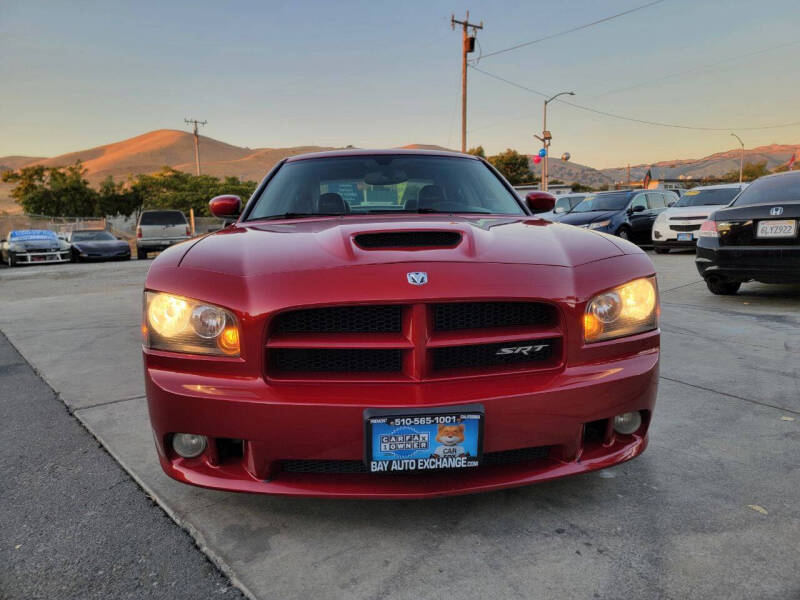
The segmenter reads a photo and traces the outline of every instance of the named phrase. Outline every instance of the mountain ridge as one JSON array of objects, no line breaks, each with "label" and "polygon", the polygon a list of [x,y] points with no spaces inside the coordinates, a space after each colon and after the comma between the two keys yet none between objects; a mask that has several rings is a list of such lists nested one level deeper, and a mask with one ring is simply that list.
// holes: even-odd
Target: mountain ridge
[{"label": "mountain ridge", "polygon": [[[193,135],[183,130],[160,129],[108,144],[51,157],[28,157],[15,155],[0,157],[0,170],[16,169],[37,164],[48,166],[67,166],[80,159],[87,170],[87,179],[95,185],[110,175],[120,181],[137,174],[155,172],[166,166],[191,173],[195,171]],[[216,176],[234,176],[248,180],[260,180],[280,159],[297,154],[336,149],[332,147],[307,145],[282,148],[252,148],[236,146],[205,136],[199,136],[201,172]],[[669,171],[670,176],[692,177],[697,179],[707,176],[719,176],[739,168],[740,149],[734,148],[703,157],[659,161],[655,163],[630,165],[631,180],[640,180],[649,168],[656,167]],[[575,162],[550,159],[550,177],[569,183],[577,182],[595,187],[602,187],[627,178],[627,167],[597,169]],[[745,150],[745,162],[766,161],[768,170],[785,163],[794,152],[800,152],[800,144],[772,144]],[[416,143],[406,145],[401,148],[448,149],[438,145]],[[8,195],[8,185],[1,185],[0,197]],[[534,172],[540,175],[541,165],[531,163]]]}]

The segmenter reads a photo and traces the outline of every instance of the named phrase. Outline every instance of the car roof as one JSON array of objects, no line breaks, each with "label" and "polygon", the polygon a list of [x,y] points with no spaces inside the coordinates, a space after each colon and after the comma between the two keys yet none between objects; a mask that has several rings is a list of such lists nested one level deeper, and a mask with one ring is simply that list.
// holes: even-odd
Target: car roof
[{"label": "car roof", "polygon": [[151,213],[179,213],[183,214],[181,210],[175,209],[148,209],[150,210],[145,210],[140,214]]},{"label": "car roof", "polygon": [[287,162],[293,162],[310,159],[352,157],[364,156],[385,155],[424,156],[433,156],[458,158],[476,160],[481,160],[476,156],[453,151],[439,150],[409,149],[342,149],[329,151],[310,153],[292,156],[286,159]]},{"label": "car roof", "polygon": [[718,189],[722,189],[746,187],[750,183],[746,182],[742,182],[740,185],[738,182],[736,183],[716,184],[712,185],[704,185],[696,186],[685,191],[695,190]]},{"label": "car roof", "polygon": [[800,171],[786,171],[779,173],[775,173],[763,176],[757,179],[773,178],[782,177],[791,177],[793,176],[800,177]]}]

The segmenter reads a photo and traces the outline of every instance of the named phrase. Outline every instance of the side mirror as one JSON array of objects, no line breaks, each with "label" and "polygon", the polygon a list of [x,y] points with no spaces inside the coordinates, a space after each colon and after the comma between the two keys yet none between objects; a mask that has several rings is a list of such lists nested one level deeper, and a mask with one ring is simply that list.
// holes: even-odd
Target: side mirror
[{"label": "side mirror", "polygon": [[209,203],[209,211],[216,217],[224,219],[236,218],[240,215],[242,207],[242,202],[240,197],[235,195],[220,195],[211,199]]},{"label": "side mirror", "polygon": [[628,212],[630,214],[642,212],[645,210],[645,207],[641,205],[638,205],[631,207]]},{"label": "side mirror", "polygon": [[533,191],[526,194],[525,199],[527,205],[531,212],[535,214],[551,211],[554,209],[556,198],[552,195],[546,192],[537,191]]},{"label": "side mirror", "polygon": [[560,207],[555,207],[552,211],[556,214],[566,213],[566,209],[562,206],[558,206]]},{"label": "side mirror", "polygon": [[667,207],[671,207],[675,205],[677,202],[677,200],[672,200],[667,203]]}]

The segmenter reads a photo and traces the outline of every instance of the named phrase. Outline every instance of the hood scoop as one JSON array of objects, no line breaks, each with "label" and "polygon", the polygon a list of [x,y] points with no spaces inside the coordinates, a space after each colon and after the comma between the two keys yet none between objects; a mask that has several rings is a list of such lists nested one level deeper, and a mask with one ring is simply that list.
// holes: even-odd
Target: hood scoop
[{"label": "hood scoop", "polygon": [[353,237],[356,245],[363,249],[370,250],[420,248],[452,248],[458,245],[462,239],[462,233],[454,231],[432,230],[420,230],[416,231],[395,231],[357,234]]}]

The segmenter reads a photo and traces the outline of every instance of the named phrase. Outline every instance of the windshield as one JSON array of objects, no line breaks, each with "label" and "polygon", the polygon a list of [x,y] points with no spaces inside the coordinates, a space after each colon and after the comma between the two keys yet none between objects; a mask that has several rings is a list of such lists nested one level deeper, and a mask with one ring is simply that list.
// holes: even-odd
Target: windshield
[{"label": "windshield", "polygon": [[187,222],[183,213],[179,211],[152,211],[148,212],[142,212],[139,225],[185,225]]},{"label": "windshield", "polygon": [[576,197],[572,196],[562,196],[557,198],[554,207],[554,212],[559,213],[565,213],[570,212],[570,208]]},{"label": "windshield", "polygon": [[373,155],[369,156],[335,157],[290,161],[283,165],[256,200],[247,220],[313,215],[332,215],[392,212],[425,212],[499,214],[525,214],[515,197],[485,164],[478,160],[450,157],[415,155]]},{"label": "windshield", "polygon": [[617,193],[597,194],[588,196],[575,207],[571,212],[575,213],[603,211],[611,211],[622,210],[628,204],[630,196],[630,192],[621,192]]},{"label": "windshield", "polygon": [[687,207],[707,205],[727,205],[740,192],[740,188],[736,187],[724,188],[694,189],[685,192],[678,202],[672,205],[676,207]]},{"label": "windshield", "polygon": [[103,230],[96,231],[77,231],[72,233],[71,242],[90,241],[96,241],[117,240],[114,236],[108,232]]},{"label": "windshield", "polygon": [[772,204],[790,201],[800,201],[800,172],[783,175],[761,178],[749,185],[737,198],[733,206],[739,206],[759,204]]}]

